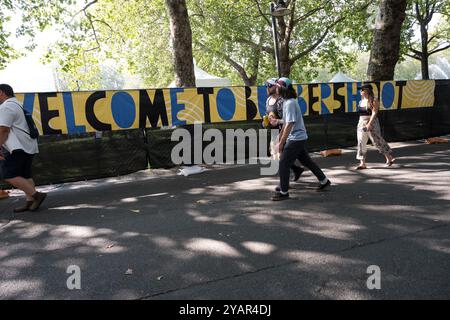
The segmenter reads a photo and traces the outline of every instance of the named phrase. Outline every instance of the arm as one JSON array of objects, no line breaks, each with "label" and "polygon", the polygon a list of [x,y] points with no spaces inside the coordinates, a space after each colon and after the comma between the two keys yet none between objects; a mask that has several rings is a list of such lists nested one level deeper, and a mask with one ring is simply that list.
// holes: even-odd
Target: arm
[{"label": "arm", "polygon": [[[4,144],[6,141],[8,137],[10,131],[10,127],[0,126],[0,146]],[[0,150],[0,160],[4,160],[4,158],[1,149]]]},{"label": "arm", "polygon": [[272,116],[270,120],[271,125],[276,128],[277,127],[284,124],[283,117],[283,100],[280,98],[276,100],[275,109],[271,114]]},{"label": "arm", "polygon": [[287,124],[283,125],[282,131],[280,132],[279,139],[279,151],[282,153],[287,139],[294,125],[294,122],[289,122],[291,123],[285,123]]},{"label": "arm", "polygon": [[281,124],[283,124],[283,120],[281,119],[279,119],[273,116],[273,114],[272,112],[270,116],[269,114],[269,121],[270,125],[274,128],[276,128]]},{"label": "arm", "polygon": [[285,122],[281,119],[278,119],[273,117],[269,117],[269,121],[272,126],[273,127],[275,128],[279,126],[279,125],[283,125],[284,123]]},{"label": "arm", "polygon": [[282,135],[283,136],[285,129],[284,131],[285,127],[284,124],[280,130],[278,137],[278,142],[282,141],[281,140]]},{"label": "arm", "polygon": [[284,117],[284,123],[281,131],[279,137],[279,144],[278,148],[280,152],[283,152],[283,150],[289,135],[291,132],[296,122],[297,114],[300,110],[296,101],[292,99],[292,102],[291,100],[287,101],[285,105],[283,117]]},{"label": "arm", "polygon": [[379,103],[378,99],[374,99],[372,107],[372,114],[368,123],[366,127],[369,132],[373,127],[373,123],[375,120],[377,116],[379,109]]}]

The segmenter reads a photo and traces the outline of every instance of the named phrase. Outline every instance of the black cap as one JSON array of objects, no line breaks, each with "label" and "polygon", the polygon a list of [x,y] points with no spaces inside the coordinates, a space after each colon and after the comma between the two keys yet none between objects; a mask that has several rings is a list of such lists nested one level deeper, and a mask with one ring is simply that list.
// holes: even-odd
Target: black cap
[{"label": "black cap", "polygon": [[372,85],[370,84],[365,84],[361,86],[358,86],[357,88],[358,90],[362,90],[366,89],[372,91],[373,91]]}]

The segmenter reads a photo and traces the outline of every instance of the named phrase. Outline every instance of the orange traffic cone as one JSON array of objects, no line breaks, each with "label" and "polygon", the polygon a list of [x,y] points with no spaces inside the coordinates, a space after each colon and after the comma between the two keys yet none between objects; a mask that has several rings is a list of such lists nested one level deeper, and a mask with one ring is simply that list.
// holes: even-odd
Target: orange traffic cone
[{"label": "orange traffic cone", "polygon": [[342,154],[342,150],[340,149],[330,149],[326,150],[320,151],[320,153],[323,157],[334,156],[340,156]]},{"label": "orange traffic cone", "polygon": [[447,143],[449,140],[445,138],[437,137],[434,137],[426,139],[426,143],[429,144],[443,143]]}]

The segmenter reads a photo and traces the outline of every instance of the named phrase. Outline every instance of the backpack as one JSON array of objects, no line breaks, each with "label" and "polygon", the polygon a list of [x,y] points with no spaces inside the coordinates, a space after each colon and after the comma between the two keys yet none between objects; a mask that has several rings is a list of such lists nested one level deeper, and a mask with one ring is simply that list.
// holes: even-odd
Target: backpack
[{"label": "backpack", "polygon": [[22,110],[29,129],[29,132],[17,127],[14,127],[26,133],[33,139],[37,139],[39,136],[39,132],[35,124],[31,114],[26,110],[19,104],[13,101],[10,102],[12,102],[19,106]]}]

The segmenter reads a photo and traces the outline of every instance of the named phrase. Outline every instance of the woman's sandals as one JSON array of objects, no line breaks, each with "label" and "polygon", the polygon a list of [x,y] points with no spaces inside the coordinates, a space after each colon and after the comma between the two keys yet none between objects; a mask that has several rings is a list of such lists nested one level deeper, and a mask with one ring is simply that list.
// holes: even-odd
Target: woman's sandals
[{"label": "woman's sandals", "polygon": [[393,158],[389,161],[387,161],[385,165],[387,166],[385,167],[389,167],[393,165],[396,160],[397,159]]}]

